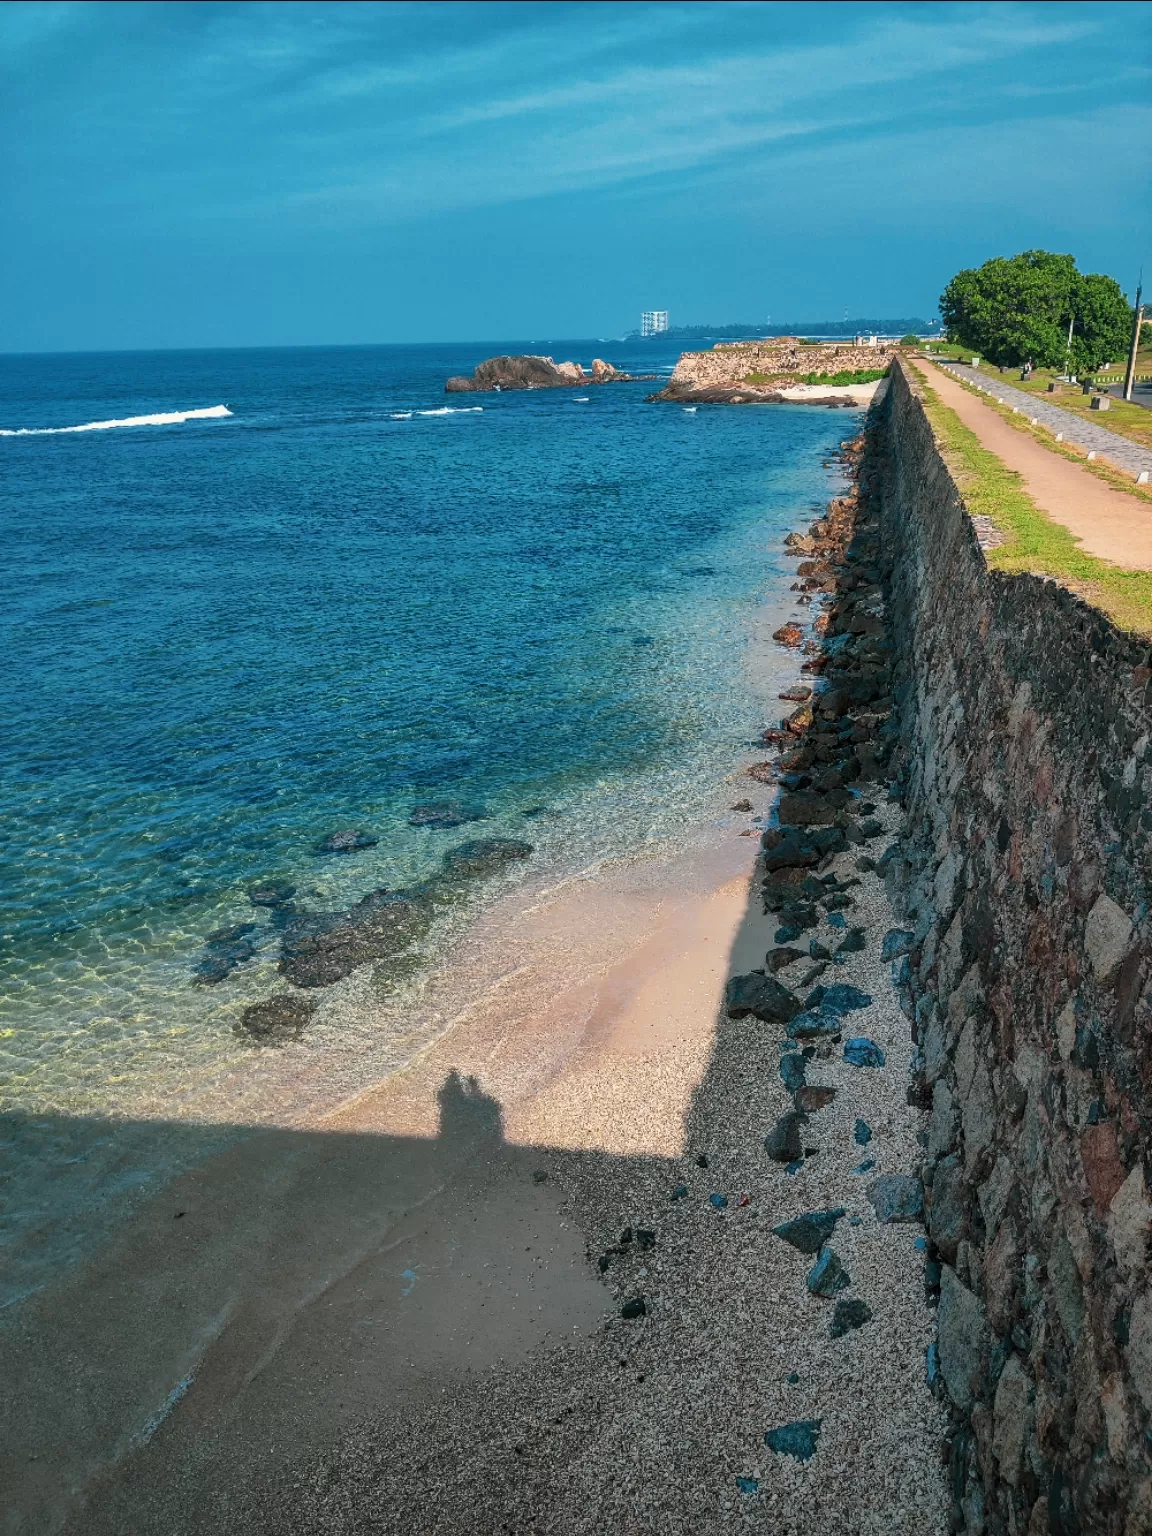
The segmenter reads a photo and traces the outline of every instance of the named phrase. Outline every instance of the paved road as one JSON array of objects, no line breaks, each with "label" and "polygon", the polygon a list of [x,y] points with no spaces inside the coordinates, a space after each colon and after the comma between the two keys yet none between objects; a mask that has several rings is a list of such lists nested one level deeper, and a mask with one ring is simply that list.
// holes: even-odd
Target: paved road
[{"label": "paved road", "polygon": [[[983,445],[1023,477],[1025,490],[1050,518],[1066,527],[1089,553],[1127,570],[1152,570],[1152,508],[1145,499],[1114,489],[1086,468],[1058,454],[1010,424],[1000,414],[947,375],[953,370],[937,366],[928,380],[941,399],[977,435]],[[1065,417],[1078,427],[1078,419],[1049,406],[1052,415]],[[1101,431],[1101,436],[1120,442],[1116,435]],[[1009,398],[1001,388],[995,392]]]},{"label": "paved road", "polygon": [[936,366],[958,378],[973,384],[1008,405],[1018,407],[1023,414],[1064,435],[1066,441],[1098,454],[1116,467],[1136,475],[1142,472],[1152,473],[1152,450],[1143,447],[1077,414],[1064,410],[1041,397],[1016,389],[1002,381],[998,375],[989,375],[965,365],[938,362]]}]

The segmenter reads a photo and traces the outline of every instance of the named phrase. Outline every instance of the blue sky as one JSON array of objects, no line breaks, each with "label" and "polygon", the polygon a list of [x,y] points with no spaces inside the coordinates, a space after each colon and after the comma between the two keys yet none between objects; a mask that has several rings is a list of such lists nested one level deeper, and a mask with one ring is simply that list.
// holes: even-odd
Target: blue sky
[{"label": "blue sky", "polygon": [[1084,269],[1109,271],[1131,292],[1141,261],[1151,270],[1152,4],[1121,4],[637,3],[76,4],[11,2],[0,8],[0,195],[8,227],[0,248],[0,350],[32,350],[616,336],[636,325],[641,307],[667,307],[680,322],[933,313],[942,286],[957,268],[1035,245],[1075,253]]}]

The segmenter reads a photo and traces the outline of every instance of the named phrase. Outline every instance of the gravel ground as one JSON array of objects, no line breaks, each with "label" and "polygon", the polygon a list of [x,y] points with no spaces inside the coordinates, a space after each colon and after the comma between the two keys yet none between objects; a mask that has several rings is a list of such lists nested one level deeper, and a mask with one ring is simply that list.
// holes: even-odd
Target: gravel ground
[{"label": "gravel ground", "polygon": [[1063,433],[1066,441],[1096,452],[1118,467],[1131,471],[1134,476],[1143,471],[1152,473],[1152,452],[1092,421],[1048,403],[1044,398],[1013,388],[1001,379],[965,365],[940,363],[941,367],[958,379],[977,386],[994,399],[1002,399],[1006,405],[1018,407],[1023,415],[1036,420],[1053,431]]},{"label": "gravel ground", "polygon": [[[797,1050],[781,1024],[719,1018],[710,1060],[690,1105],[680,1157],[541,1150],[538,1172],[563,1190],[565,1214],[585,1236],[587,1263],[604,1285],[604,1321],[596,1331],[485,1372],[446,1371],[423,1392],[343,1437],[339,1446],[232,1507],[231,1530],[334,1536],[356,1533],[651,1533],[696,1536],[750,1529],[782,1536],[944,1536],[950,1525],[944,1451],[948,1417],[926,1383],[926,1352],[935,1332],[924,1283],[924,1236],[919,1223],[880,1224],[867,1197],[872,1181],[884,1174],[919,1175],[924,1116],[907,1102],[913,1041],[880,949],[893,918],[874,862],[898,831],[899,809],[865,783],[880,805],[867,849],[851,846],[829,865],[841,881],[858,876],[846,922],[865,931],[865,947],[826,967],[821,982],[850,982],[872,1000],[843,1018],[843,1037],[867,1036],[886,1053],[883,1068],[847,1064],[840,1041],[819,1044],[808,1063],[807,1082],[836,1092],[802,1127],[803,1159],[787,1168],[769,1158],[763,1139],[795,1104],[778,1071],[782,1053]],[[771,1228],[804,1212],[843,1207],[828,1246],[846,1268],[851,1284],[830,1300],[811,1295],[805,1281],[815,1260],[774,1235]],[[757,881],[736,952],[762,954],[773,945],[778,916],[762,913]],[[806,1460],[769,1447],[767,1433],[798,1422],[819,1426],[814,1451]],[[850,497],[804,544],[826,557],[851,536]],[[833,1338],[832,1315],[843,1301],[864,1302],[871,1315],[859,1327]],[[777,974],[802,999],[813,982],[808,954]],[[822,913],[818,929],[803,934],[833,951],[846,932]],[[859,616],[860,582],[848,579],[845,614]]]}]

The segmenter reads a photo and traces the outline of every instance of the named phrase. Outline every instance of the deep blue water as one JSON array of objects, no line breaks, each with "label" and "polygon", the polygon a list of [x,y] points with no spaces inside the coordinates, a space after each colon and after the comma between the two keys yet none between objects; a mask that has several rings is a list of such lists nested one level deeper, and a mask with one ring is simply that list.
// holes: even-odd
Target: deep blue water
[{"label": "deep blue water", "polygon": [[[218,1033],[243,1001],[270,991],[268,956],[211,991],[188,982],[207,931],[249,914],[245,885],[273,873],[295,881],[318,906],[426,874],[461,835],[409,827],[415,804],[451,798],[482,806],[491,818],[470,831],[532,839],[541,859],[645,836],[672,800],[690,813],[693,775],[737,749],[756,721],[740,691],[739,654],[748,614],[783,575],[774,544],[826,491],[821,461],[846,433],[845,414],[801,407],[697,410],[644,403],[648,382],[508,395],[443,396],[443,380],[501,349],[670,370],[679,347],[561,343],[50,356],[0,359],[0,429],[40,429],[227,404],[231,416],[164,426],[1,437],[7,522],[0,750],[0,897],[5,966],[0,1068],[17,1100],[58,1103],[72,1077],[91,1094],[156,1038]],[[312,851],[319,838],[342,826],[364,827],[381,841],[369,854],[321,862]]]}]

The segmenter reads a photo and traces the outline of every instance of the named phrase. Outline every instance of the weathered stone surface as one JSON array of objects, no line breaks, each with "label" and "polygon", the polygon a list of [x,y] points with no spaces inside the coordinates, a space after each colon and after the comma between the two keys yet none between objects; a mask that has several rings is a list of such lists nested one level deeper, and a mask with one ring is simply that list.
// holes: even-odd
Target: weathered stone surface
[{"label": "weathered stone surface", "polygon": [[1002,1478],[1012,1487],[1019,1487],[1024,1452],[1031,1439],[1034,1426],[1034,1414],[1032,1406],[1032,1380],[1018,1356],[1012,1354],[1000,1375],[994,1399],[994,1430],[992,1444]]},{"label": "weathered stone surface", "polygon": [[843,1057],[846,1062],[857,1067],[879,1069],[885,1066],[886,1058],[882,1049],[868,1037],[854,1037],[843,1044]]},{"label": "weathered stone surface", "polygon": [[851,1278],[837,1255],[830,1248],[823,1248],[806,1279],[807,1288],[811,1294],[828,1299],[850,1286]]},{"label": "weathered stone surface", "polygon": [[951,1262],[955,1260],[958,1244],[967,1236],[968,1224],[969,1192],[961,1159],[954,1154],[937,1163],[932,1183],[928,1223],[929,1234],[941,1252]]},{"label": "weathered stone surface", "polygon": [[1130,943],[1132,924],[1127,914],[1106,894],[1100,894],[1087,917],[1085,932],[1085,946],[1089,961],[1100,985],[1109,987],[1115,980]]},{"label": "weathered stone surface", "polygon": [[752,1016],[762,1021],[785,1023],[795,1017],[801,1010],[800,1000],[786,986],[765,972],[757,971],[730,978],[725,993],[725,1006],[728,1017],[736,1019]]},{"label": "weathered stone surface", "polygon": [[764,1146],[770,1158],[780,1163],[793,1163],[803,1156],[802,1128],[807,1123],[807,1115],[799,1111],[792,1111],[781,1117],[774,1128],[764,1140]]},{"label": "weathered stone surface", "polygon": [[1152,1234],[1152,1204],[1146,1187],[1143,1164],[1138,1162],[1112,1198],[1107,1223],[1108,1233],[1122,1278],[1127,1279],[1143,1274],[1147,1266],[1149,1238]]},{"label": "weathered stone surface", "polygon": [[883,1224],[920,1222],[923,1217],[923,1185],[918,1177],[901,1174],[883,1175],[872,1181],[867,1190],[868,1197],[878,1221]]},{"label": "weathered stone surface", "polygon": [[1132,1381],[1146,1410],[1152,1413],[1152,1295],[1146,1287],[1147,1283],[1146,1277],[1144,1283],[1145,1287],[1139,1291],[1133,1304],[1129,1322],[1128,1345],[1128,1361]]},{"label": "weathered stone surface", "polygon": [[805,791],[796,791],[783,794],[779,803],[778,812],[780,824],[801,826],[818,825],[830,825],[835,821],[836,809],[825,796]]},{"label": "weathered stone surface", "polygon": [[780,1076],[789,1092],[796,1093],[805,1083],[807,1064],[806,1058],[801,1053],[788,1053],[781,1057],[779,1065]]},{"label": "weathered stone surface", "polygon": [[1108,1210],[1115,1195],[1125,1182],[1127,1172],[1117,1150],[1115,1130],[1110,1121],[1102,1120],[1085,1127],[1080,1136],[1080,1152],[1086,1178],[1097,1209],[1102,1215]]},{"label": "weathered stone surface", "polygon": [[979,1379],[983,1372],[990,1339],[984,1308],[976,1296],[961,1283],[952,1267],[946,1264],[942,1267],[940,1298],[938,1309],[938,1342],[940,1367],[949,1396],[958,1409],[965,1410],[971,1408]]},{"label": "weathered stone surface", "polygon": [[767,1431],[764,1438],[768,1447],[777,1453],[787,1455],[801,1461],[807,1461],[815,1454],[823,1420],[798,1421]]},{"label": "weathered stone surface", "polygon": [[772,1233],[803,1253],[814,1254],[831,1238],[838,1220],[846,1214],[842,1207],[809,1212],[772,1228]]}]

